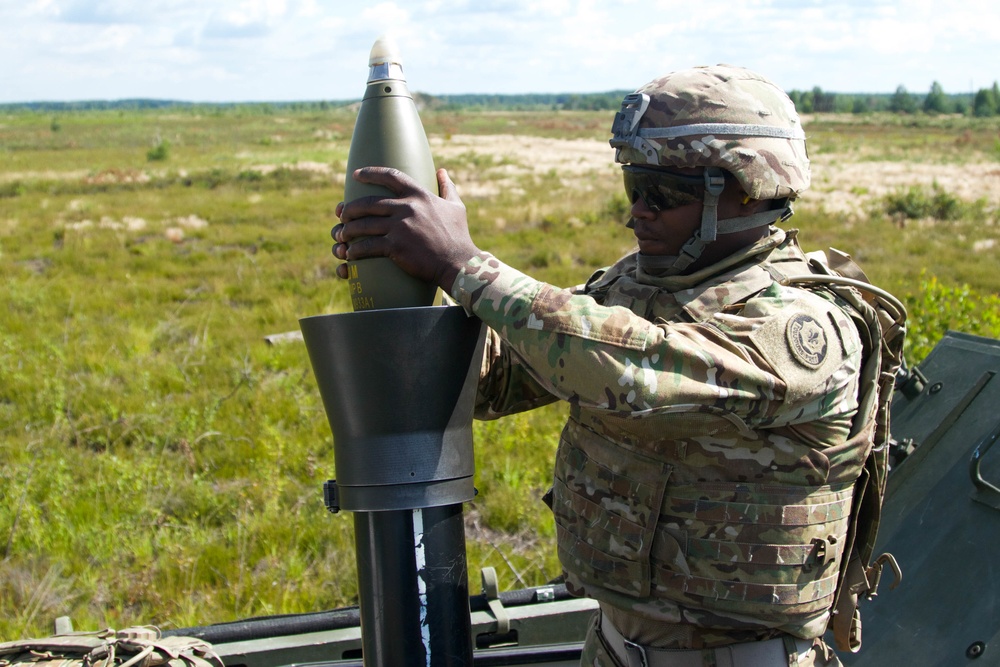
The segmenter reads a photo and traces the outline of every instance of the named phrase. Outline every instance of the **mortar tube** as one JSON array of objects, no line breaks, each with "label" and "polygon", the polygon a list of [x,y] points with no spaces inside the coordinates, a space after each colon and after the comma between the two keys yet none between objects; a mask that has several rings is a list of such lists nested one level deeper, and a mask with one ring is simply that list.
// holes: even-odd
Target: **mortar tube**
[{"label": "mortar tube", "polygon": [[368,667],[463,667],[473,664],[469,599],[462,506],[458,504],[441,507],[379,512],[356,512],[354,516],[364,664]]},{"label": "mortar tube", "polygon": [[328,484],[327,503],[331,510],[353,511],[363,657],[366,667],[472,667],[473,651],[462,503],[473,498],[472,415],[484,338],[482,322],[468,318],[460,306],[373,310],[305,318],[299,321],[333,434],[338,481]]}]

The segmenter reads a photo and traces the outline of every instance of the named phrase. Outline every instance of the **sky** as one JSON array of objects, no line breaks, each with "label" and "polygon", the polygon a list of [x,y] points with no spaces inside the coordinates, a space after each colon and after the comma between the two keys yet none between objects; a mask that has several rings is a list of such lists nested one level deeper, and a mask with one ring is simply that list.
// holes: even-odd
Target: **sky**
[{"label": "sky", "polygon": [[927,0],[749,0],[744,2],[700,0],[402,0],[379,2],[357,0],[0,0],[0,102],[107,100],[141,98],[209,102],[349,100],[363,95],[371,46],[383,33],[392,37],[401,53],[410,90],[431,94],[492,93],[577,93],[632,90],[669,71],[702,64],[728,63],[750,67],[786,89],[890,93],[901,85],[913,93],[926,93],[936,81],[949,93],[973,92],[1000,79],[1000,4],[995,0],[964,0],[958,4]]}]

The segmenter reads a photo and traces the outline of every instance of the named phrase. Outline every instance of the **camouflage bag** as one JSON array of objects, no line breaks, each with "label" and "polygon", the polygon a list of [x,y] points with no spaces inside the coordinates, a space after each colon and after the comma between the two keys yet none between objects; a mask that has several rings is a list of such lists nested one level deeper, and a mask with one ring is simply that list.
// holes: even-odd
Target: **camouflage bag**
[{"label": "camouflage bag", "polygon": [[48,638],[19,640],[0,644],[0,667],[157,667],[163,665],[170,667],[222,667],[223,663],[207,642],[193,637],[161,637],[159,630],[151,627],[136,627],[118,631],[109,629],[93,632],[79,632],[56,635]]}]

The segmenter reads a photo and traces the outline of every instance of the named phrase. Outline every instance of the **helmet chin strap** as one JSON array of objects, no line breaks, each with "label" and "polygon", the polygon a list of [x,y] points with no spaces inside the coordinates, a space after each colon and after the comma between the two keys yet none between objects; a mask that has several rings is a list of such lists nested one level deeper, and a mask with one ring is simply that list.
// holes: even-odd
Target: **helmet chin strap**
[{"label": "helmet chin strap", "polygon": [[718,229],[718,203],[725,186],[725,178],[723,170],[717,167],[709,167],[704,170],[705,192],[703,198],[703,205],[700,228],[694,233],[681,249],[680,254],[667,271],[671,275],[682,272],[699,259],[707,245],[716,240]]},{"label": "helmet chin strap", "polygon": [[717,239],[718,234],[729,234],[774,223],[791,215],[791,208],[763,211],[749,215],[723,220],[718,220],[718,206],[720,197],[725,187],[725,172],[717,167],[709,167],[704,170],[705,189],[700,227],[682,247],[679,256],[655,256],[639,254],[637,259],[640,265],[648,272],[663,276],[679,275],[700,258],[705,248]]}]

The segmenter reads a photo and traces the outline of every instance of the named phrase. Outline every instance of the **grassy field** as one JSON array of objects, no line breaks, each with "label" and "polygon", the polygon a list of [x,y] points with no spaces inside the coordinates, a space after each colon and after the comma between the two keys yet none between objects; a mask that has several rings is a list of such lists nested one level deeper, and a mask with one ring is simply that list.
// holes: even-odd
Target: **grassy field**
[{"label": "grassy field", "polygon": [[[70,615],[78,629],[146,624],[179,627],[257,615],[326,609],[356,602],[351,518],[325,512],[321,483],[334,475],[330,434],[303,346],[265,344],[264,336],[298,329],[297,318],[349,309],[347,286],[335,278],[328,231],[343,190],[343,173],[354,116],[349,110],[267,113],[265,108],[0,115],[0,270],[3,280],[0,332],[0,640],[49,633],[55,616]],[[996,120],[834,116],[808,118],[815,181],[794,219],[808,251],[833,245],[857,256],[877,282],[906,298],[913,316],[911,360],[919,360],[948,327],[1000,336],[1000,225],[1000,126]],[[423,116],[438,165],[450,169],[466,200],[475,239],[510,263],[555,284],[574,285],[630,248],[624,196],[606,143],[612,114],[592,112],[438,112]],[[479,568],[496,566],[504,589],[542,583],[558,575],[551,519],[541,502],[564,410],[555,406],[475,427],[478,498],[467,506],[471,586],[478,591]]]}]

